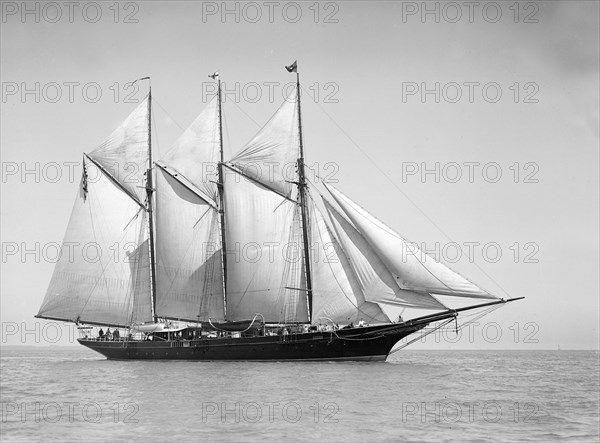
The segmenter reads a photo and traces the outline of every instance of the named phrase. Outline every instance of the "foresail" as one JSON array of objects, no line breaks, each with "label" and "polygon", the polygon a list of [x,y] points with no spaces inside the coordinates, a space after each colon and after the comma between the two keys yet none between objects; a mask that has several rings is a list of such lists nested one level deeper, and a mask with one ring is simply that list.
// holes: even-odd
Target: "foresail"
[{"label": "foresail", "polygon": [[306,302],[305,288],[301,288],[302,245],[297,232],[297,204],[230,169],[225,167],[224,193],[226,222],[225,226],[227,249],[227,320],[234,321],[254,318],[255,313],[261,313],[267,322],[297,321],[306,322],[308,317]]},{"label": "foresail", "polygon": [[404,290],[399,287],[385,265],[368,243],[362,236],[327,200],[323,199],[326,208],[331,219],[336,233],[344,251],[347,255],[360,284],[366,300],[377,303],[391,320],[395,321],[403,308],[426,309],[442,310],[447,308],[429,294]]},{"label": "foresail", "polygon": [[495,299],[498,298],[488,293],[449,268],[423,252],[419,248],[402,237],[336,189],[330,186],[326,186],[330,193],[356,228],[384,263],[393,276],[397,284],[404,289],[439,294],[475,298]]},{"label": "foresail", "polygon": [[114,131],[106,141],[87,155],[106,171],[129,195],[140,203],[144,202],[146,196],[145,183],[145,175],[148,169],[149,147],[148,116],[148,97],[146,97],[118,128]]},{"label": "foresail", "polygon": [[177,173],[182,175],[194,185],[212,199],[216,200],[218,176],[218,163],[220,155],[220,140],[218,108],[218,101],[216,96],[179,138],[175,144],[164,157],[162,162]]},{"label": "foresail", "polygon": [[224,320],[224,312],[222,264],[218,213],[216,209],[161,168],[156,167],[156,251],[157,261],[156,276],[157,280],[156,311],[157,316],[195,321],[212,319]]},{"label": "foresail", "polygon": [[343,325],[357,322],[362,318],[369,322],[389,322],[388,318],[382,311],[378,304],[366,301],[361,287],[344,252],[332,233],[323,216],[315,204],[311,204],[310,208],[311,220],[311,243],[310,241],[312,280],[313,285],[312,298],[313,313],[312,318],[313,323],[329,323],[329,319],[336,323]]},{"label": "foresail", "polygon": [[288,197],[290,196],[294,188],[293,181],[297,181],[297,161],[299,157],[298,116],[297,95],[295,87],[291,94],[274,115],[250,142],[236,155],[228,162],[248,176]]},{"label": "foresail", "polygon": [[87,161],[83,161],[87,178],[83,181],[84,189],[78,192],[58,261],[38,316],[55,319],[125,326],[130,325],[134,313],[137,321],[152,321],[149,299],[146,271],[147,261],[142,253],[146,226],[142,208],[116,187],[114,183]]}]

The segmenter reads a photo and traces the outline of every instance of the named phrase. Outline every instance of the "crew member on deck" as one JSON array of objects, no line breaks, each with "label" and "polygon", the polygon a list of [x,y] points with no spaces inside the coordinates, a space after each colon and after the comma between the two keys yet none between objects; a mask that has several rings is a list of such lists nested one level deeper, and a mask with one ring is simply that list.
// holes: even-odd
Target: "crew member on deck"
[{"label": "crew member on deck", "polygon": [[366,327],[367,325],[367,324],[364,320],[362,317],[358,324],[358,327]]}]

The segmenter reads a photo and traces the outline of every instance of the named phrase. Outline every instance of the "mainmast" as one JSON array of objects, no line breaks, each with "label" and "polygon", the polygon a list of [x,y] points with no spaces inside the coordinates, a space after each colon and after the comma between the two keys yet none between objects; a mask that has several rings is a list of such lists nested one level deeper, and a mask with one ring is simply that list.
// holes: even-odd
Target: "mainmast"
[{"label": "mainmast", "polygon": [[226,254],[225,216],[224,207],[224,178],[223,174],[224,154],[223,143],[222,120],[222,107],[221,82],[218,71],[210,76],[210,77],[214,79],[216,78],[218,83],[218,111],[219,133],[219,138],[220,156],[218,166],[218,180],[217,187],[219,203],[221,242],[222,268],[224,307],[224,318],[227,319],[227,306],[226,299],[227,295],[226,288],[227,277]]},{"label": "mainmast", "polygon": [[301,115],[301,94],[298,68],[296,60],[292,65],[285,67],[290,72],[295,72],[297,79],[296,85],[297,91],[298,115],[299,145],[299,157],[297,161],[299,178],[298,183],[299,198],[301,210],[302,228],[304,255],[306,278],[306,283],[309,321],[312,321],[312,284],[310,258],[310,251],[308,231],[309,216],[306,201],[306,182],[304,162],[303,139]]},{"label": "mainmast", "polygon": [[[152,161],[152,135],[151,131],[152,105],[151,86],[149,86],[148,103],[148,168],[146,172],[146,184],[147,206],[149,233],[149,246],[150,268],[151,290],[151,309],[153,320],[157,323],[156,306],[156,267],[155,252],[154,229],[153,196],[154,190],[153,186]],[[139,80],[148,79],[150,82],[150,77],[145,77]]]}]

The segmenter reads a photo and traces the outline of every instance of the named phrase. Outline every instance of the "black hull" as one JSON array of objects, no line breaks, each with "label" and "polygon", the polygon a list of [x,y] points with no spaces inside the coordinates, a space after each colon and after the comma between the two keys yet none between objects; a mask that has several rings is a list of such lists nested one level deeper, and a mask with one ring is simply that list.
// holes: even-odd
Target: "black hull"
[{"label": "black hull", "polygon": [[202,361],[240,360],[245,361],[384,361],[393,347],[399,340],[424,328],[430,321],[421,321],[341,330],[333,332],[319,332],[274,336],[265,336],[234,338],[210,338],[198,340],[160,341],[108,341],[89,339],[79,339],[81,344],[111,359],[124,360],[134,359],[139,360],[179,360]]}]

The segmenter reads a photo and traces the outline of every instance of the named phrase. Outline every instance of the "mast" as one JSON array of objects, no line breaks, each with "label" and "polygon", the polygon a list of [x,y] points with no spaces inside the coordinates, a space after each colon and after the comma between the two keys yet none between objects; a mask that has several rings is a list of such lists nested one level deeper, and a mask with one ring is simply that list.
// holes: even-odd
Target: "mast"
[{"label": "mast", "polygon": [[306,183],[304,163],[303,137],[301,115],[301,96],[299,76],[297,69],[297,61],[290,66],[285,68],[290,72],[295,72],[297,79],[296,85],[297,89],[298,115],[299,144],[298,173],[299,177],[298,186],[300,200],[302,224],[302,229],[306,278],[306,283],[309,319],[312,323],[312,284],[310,258],[310,252],[308,232],[308,211],[306,203]]},{"label": "mast", "polygon": [[155,259],[154,236],[154,224],[153,201],[153,193],[152,156],[151,131],[151,104],[152,100],[151,93],[151,86],[149,87],[148,104],[148,168],[146,174],[147,209],[148,214],[149,234],[150,275],[151,281],[151,306],[152,316],[155,322],[157,321],[156,310],[156,266]]},{"label": "mast", "polygon": [[227,305],[226,301],[227,296],[226,287],[227,278],[226,247],[225,222],[224,201],[224,178],[223,174],[224,154],[223,143],[222,120],[222,107],[221,82],[218,71],[210,77],[217,78],[218,84],[218,110],[219,132],[219,138],[220,156],[218,166],[218,180],[217,187],[219,203],[220,225],[221,241],[222,268],[224,307],[224,318],[227,319]]}]

